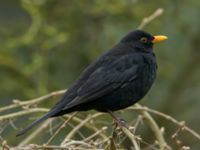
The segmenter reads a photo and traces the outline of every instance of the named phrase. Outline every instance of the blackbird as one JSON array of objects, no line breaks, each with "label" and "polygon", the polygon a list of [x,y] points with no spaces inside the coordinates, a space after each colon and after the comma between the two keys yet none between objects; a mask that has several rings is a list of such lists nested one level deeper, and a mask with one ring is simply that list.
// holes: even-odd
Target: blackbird
[{"label": "blackbird", "polygon": [[112,112],[118,110],[125,108],[135,103],[146,95],[153,83],[156,77],[157,64],[155,55],[153,51],[153,44],[167,39],[167,37],[161,35],[157,36],[153,36],[150,34],[141,30],[136,30],[129,33],[124,37],[113,47],[98,58],[92,63],[82,72],[80,76],[72,85],[66,92],[60,101],[46,114],[18,133],[17,136],[19,136],[23,134],[32,128],[32,127],[48,118],[62,115],[68,113],[76,111],[86,111],[92,109],[102,112],[108,112],[115,117]]}]

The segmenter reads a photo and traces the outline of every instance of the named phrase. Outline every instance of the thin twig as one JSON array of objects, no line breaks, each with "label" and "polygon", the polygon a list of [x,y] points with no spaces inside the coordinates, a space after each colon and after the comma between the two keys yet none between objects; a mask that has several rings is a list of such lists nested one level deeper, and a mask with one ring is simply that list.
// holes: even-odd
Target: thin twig
[{"label": "thin twig", "polygon": [[101,113],[97,113],[93,115],[91,116],[92,115],[87,115],[89,116],[85,119],[73,129],[72,130],[72,131],[68,133],[68,134],[65,138],[61,144],[61,145],[65,145],[66,142],[70,139],[71,139],[71,138],[76,132],[78,130],[82,127],[88,122],[92,119],[100,116],[101,115],[103,114]]},{"label": "thin twig", "polygon": [[[99,129],[94,126],[92,126],[87,122],[84,126],[89,129],[92,130],[94,131],[92,132],[97,132]],[[78,123],[81,123],[83,120],[75,116],[75,117],[72,118],[72,120]],[[103,135],[105,134],[100,133],[101,138],[106,139],[107,139],[107,136]],[[63,118],[67,119],[69,116],[70,115],[64,115]]]},{"label": "thin twig", "polygon": [[154,13],[149,16],[144,18],[141,23],[138,27],[138,29],[142,29],[148,24],[156,18],[162,15],[164,11],[164,9],[162,8],[158,8]]},{"label": "thin twig", "polygon": [[50,110],[46,108],[31,108],[33,109],[28,109],[21,111],[13,113],[8,114],[6,115],[0,116],[0,122],[3,121],[15,118],[29,114],[36,112],[36,113],[39,112],[47,112]]},{"label": "thin twig", "polygon": [[88,137],[82,140],[85,142],[86,142],[90,140],[98,135],[108,129],[109,128],[105,126],[103,127],[98,131],[94,133]]},{"label": "thin twig", "polygon": [[122,130],[126,135],[126,137],[127,135],[133,144],[135,149],[136,150],[140,150],[140,148],[136,140],[137,140],[136,136],[131,132],[129,132],[131,131],[126,128],[122,126],[120,127]]},{"label": "thin twig", "polygon": [[28,137],[24,138],[24,140],[20,142],[19,146],[24,146],[29,143],[31,142],[29,141],[31,141],[42,133],[43,133],[43,132],[48,126],[52,121],[53,117],[52,119],[49,119],[47,120],[33,132],[32,131],[32,135],[31,133]]},{"label": "thin twig", "polygon": [[[168,120],[175,124],[179,126],[183,126],[181,125],[183,124],[181,120],[180,122],[178,121],[174,118],[168,115],[158,111],[151,109],[147,107],[139,107],[141,108],[136,107],[132,106],[134,107],[127,108],[129,109],[141,111],[142,110],[155,114],[164,118],[167,120]],[[200,134],[199,134],[190,128],[188,126],[184,125],[184,130],[188,132],[195,137],[200,140]]]},{"label": "thin twig", "polygon": [[48,145],[55,137],[66,125],[77,113],[76,111],[75,113],[74,113],[65,121],[64,122],[64,123],[60,125],[60,126],[56,131],[50,138],[47,142],[46,145]]},{"label": "thin twig", "polygon": [[74,148],[74,145],[79,145],[86,146],[90,148],[94,147],[93,146],[83,141],[78,141],[72,140],[68,142],[64,145],[67,147],[69,147],[71,144]]},{"label": "thin twig", "polygon": [[55,96],[59,96],[64,94],[66,91],[67,90],[58,90],[60,91],[55,91],[43,96],[33,99],[24,101],[18,100],[14,99],[16,100],[13,100],[13,102],[14,104],[0,108],[0,112],[6,111],[14,108],[26,106],[28,105],[29,106],[35,104],[37,104],[43,101],[53,97]]},{"label": "thin twig", "polygon": [[[141,111],[141,112],[143,116],[148,122],[153,131],[155,135],[157,140],[158,140],[158,145],[159,143],[160,150],[163,150],[169,147],[166,142],[163,136],[163,133],[162,133],[154,119],[153,119],[149,113],[146,112],[148,111]],[[141,105],[137,104],[135,104],[135,107],[139,108],[143,107]]]}]

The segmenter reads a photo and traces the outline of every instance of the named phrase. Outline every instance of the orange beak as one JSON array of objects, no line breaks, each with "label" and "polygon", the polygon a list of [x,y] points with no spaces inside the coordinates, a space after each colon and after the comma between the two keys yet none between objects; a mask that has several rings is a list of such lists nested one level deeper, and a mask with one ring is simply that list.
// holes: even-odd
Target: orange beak
[{"label": "orange beak", "polygon": [[167,36],[159,35],[158,36],[154,36],[154,38],[152,42],[155,43],[163,41],[169,38]]}]

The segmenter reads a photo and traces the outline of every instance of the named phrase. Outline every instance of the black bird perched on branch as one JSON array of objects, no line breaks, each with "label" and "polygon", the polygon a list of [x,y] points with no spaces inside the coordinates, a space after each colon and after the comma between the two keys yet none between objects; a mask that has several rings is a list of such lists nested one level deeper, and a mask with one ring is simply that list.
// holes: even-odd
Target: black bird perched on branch
[{"label": "black bird perched on branch", "polygon": [[80,76],[74,83],[66,92],[63,97],[49,112],[39,119],[35,121],[30,125],[18,133],[17,136],[19,136],[23,134],[32,128],[32,127],[48,118],[62,115],[68,113],[76,111],[84,111],[88,110],[93,109],[103,112],[109,112],[113,116],[115,115],[111,112],[121,109],[125,108],[132,105],[145,96],[145,95],[149,90],[153,83],[156,77],[156,71],[157,67],[155,55],[153,51],[153,44],[167,39],[167,36],[153,36],[150,34],[140,30],[136,30],[131,32],[121,39],[121,41],[108,51],[106,52],[84,70]]}]

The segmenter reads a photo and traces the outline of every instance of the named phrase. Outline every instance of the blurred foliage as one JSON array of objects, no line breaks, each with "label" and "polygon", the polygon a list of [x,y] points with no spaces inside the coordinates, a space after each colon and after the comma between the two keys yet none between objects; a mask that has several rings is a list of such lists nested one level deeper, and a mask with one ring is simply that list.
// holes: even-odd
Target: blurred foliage
[{"label": "blurred foliage", "polygon": [[[169,37],[169,41],[155,46],[155,52],[157,56],[159,67],[157,81],[149,94],[144,99],[141,103],[169,114],[175,117],[179,120],[185,120],[189,126],[200,132],[200,120],[199,116],[200,96],[200,71],[199,67],[200,61],[200,30],[199,26],[200,22],[199,18],[200,14],[200,0],[167,0],[154,1],[140,0],[81,0],[56,0],[7,0],[9,1],[0,0],[0,76],[0,105],[3,106],[10,103],[14,98],[23,99],[28,99],[40,96],[55,90],[67,88],[78,76],[83,69],[97,57],[117,42],[124,35],[128,32],[137,28],[144,17],[148,16],[160,7],[164,9],[164,14],[145,27],[145,30],[153,34],[163,34]],[[192,145],[192,149],[198,149],[200,144],[193,139],[186,136],[182,136],[188,145]],[[161,126],[165,126],[167,122],[160,120]],[[151,133],[145,130],[144,133],[148,138]],[[12,138],[11,143],[16,144],[15,139]],[[169,125],[170,130],[169,134],[174,131]],[[124,118],[133,117],[131,115]]]}]

